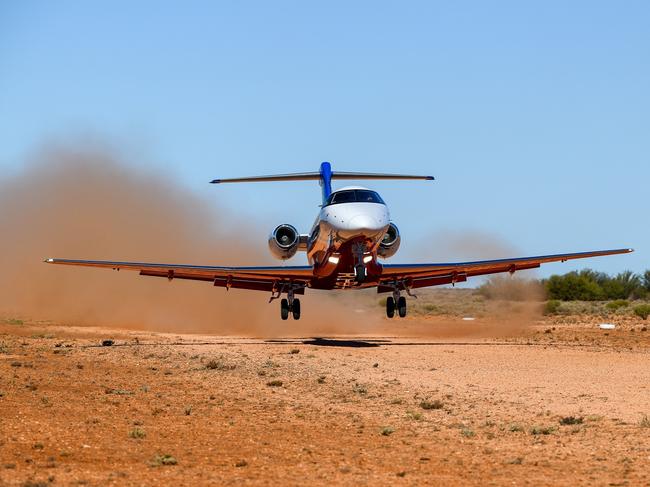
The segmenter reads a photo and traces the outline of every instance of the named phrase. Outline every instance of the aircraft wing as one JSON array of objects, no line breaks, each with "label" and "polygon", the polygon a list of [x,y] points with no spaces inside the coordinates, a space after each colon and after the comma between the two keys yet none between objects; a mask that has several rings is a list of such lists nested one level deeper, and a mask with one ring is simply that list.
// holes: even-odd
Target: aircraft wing
[{"label": "aircraft wing", "polygon": [[[141,276],[162,277],[169,279],[183,279],[213,282],[214,286],[264,291],[278,291],[285,284],[291,283],[298,284],[309,282],[313,276],[312,268],[308,266],[278,266],[256,267],[226,267],[148,263],[61,259],[49,258],[44,261],[51,264],[104,268],[116,270],[123,270],[138,271]],[[294,292],[301,294],[305,289],[301,289]]]},{"label": "aircraft wing", "polygon": [[466,281],[468,277],[508,272],[513,273],[519,270],[538,268],[542,263],[561,262],[569,260],[602,256],[628,253],[634,250],[633,249],[620,249],[529,257],[505,259],[452,263],[405,264],[383,265],[378,292],[385,292],[392,290],[395,283],[401,288],[418,288]]}]

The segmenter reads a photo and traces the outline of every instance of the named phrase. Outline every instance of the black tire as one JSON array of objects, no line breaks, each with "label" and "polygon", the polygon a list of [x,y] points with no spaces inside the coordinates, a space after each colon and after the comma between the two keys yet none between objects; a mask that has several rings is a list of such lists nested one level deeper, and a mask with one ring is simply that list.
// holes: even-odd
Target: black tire
[{"label": "black tire", "polygon": [[301,310],[300,301],[299,299],[295,299],[293,300],[292,309],[293,319],[295,320],[299,320],[301,315]]},{"label": "black tire", "polygon": [[404,318],[406,316],[407,312],[407,305],[406,300],[404,296],[401,296],[398,300],[397,305],[398,313],[400,317],[400,318]]},{"label": "black tire", "polygon": [[386,314],[388,318],[393,318],[395,314],[395,302],[393,297],[392,296],[387,298],[386,303]]},{"label": "black tire", "polygon": [[366,277],[366,270],[365,266],[361,265],[357,265],[355,271],[356,269],[356,275],[355,279],[357,283],[362,283],[365,281]]},{"label": "black tire", "polygon": [[281,316],[282,320],[287,320],[289,316],[289,307],[288,300],[286,299],[282,299],[281,302]]}]

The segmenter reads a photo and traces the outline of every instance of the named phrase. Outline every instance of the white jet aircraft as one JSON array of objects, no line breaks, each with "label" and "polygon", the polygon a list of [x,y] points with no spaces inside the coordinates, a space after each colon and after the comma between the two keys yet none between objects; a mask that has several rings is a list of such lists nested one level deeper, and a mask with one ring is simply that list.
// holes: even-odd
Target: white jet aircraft
[{"label": "white jet aircraft", "polygon": [[306,289],[358,289],[376,287],[379,293],[391,293],[386,302],[386,314],[391,319],[396,313],[401,317],[406,317],[407,305],[404,294],[412,296],[411,289],[463,282],[469,277],[537,268],[543,263],[633,252],[630,248],[531,257],[449,263],[400,264],[382,264],[377,260],[392,257],[400,247],[400,235],[397,227],[390,219],[388,208],[377,192],[358,186],[348,186],[332,192],[331,180],[434,180],[432,176],[346,172],[332,171],[329,162],[323,162],[317,172],[213,180],[212,183],[318,180],[322,188],[322,204],[321,209],[309,234],[300,234],[294,226],[287,224],[278,225],[269,237],[269,247],[274,256],[283,260],[291,258],[299,251],[307,252],[309,266],[233,267],[59,259],[53,258],[45,259],[46,263],[139,271],[139,275],[157,277],[206,281],[218,287],[263,291],[271,294],[270,302],[281,297],[281,319],[286,320],[290,314],[297,320],[301,314],[300,300],[295,295],[303,295]]}]

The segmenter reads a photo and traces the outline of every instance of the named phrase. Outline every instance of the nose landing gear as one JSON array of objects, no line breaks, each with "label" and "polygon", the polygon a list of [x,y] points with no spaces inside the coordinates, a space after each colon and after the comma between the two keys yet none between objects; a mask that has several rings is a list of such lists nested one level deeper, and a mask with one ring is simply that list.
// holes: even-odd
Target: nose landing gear
[{"label": "nose landing gear", "polygon": [[400,295],[400,291],[396,289],[393,292],[393,296],[388,297],[386,301],[386,314],[388,318],[393,318],[395,315],[396,310],[400,318],[404,318],[407,314],[407,303],[405,297]]},{"label": "nose landing gear", "polygon": [[359,242],[354,244],[353,249],[355,260],[355,264],[354,268],[355,272],[355,281],[359,284],[363,283],[367,276],[367,270],[365,265],[364,258],[366,251],[366,247],[365,242]]},{"label": "nose landing gear", "polygon": [[364,282],[366,278],[366,268],[363,264],[359,264],[355,266],[355,279],[358,284],[360,284]]}]

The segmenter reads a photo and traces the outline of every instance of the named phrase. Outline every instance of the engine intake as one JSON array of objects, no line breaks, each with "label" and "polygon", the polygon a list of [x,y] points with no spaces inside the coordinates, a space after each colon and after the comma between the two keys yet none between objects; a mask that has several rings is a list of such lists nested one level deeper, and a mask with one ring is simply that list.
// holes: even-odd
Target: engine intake
[{"label": "engine intake", "polygon": [[271,253],[278,259],[286,260],[294,256],[299,248],[300,236],[296,228],[288,224],[282,224],[275,228],[275,229],[271,234],[268,242]]},{"label": "engine intake", "polygon": [[387,258],[392,257],[396,253],[399,248],[401,241],[400,233],[397,227],[394,223],[390,223],[388,229],[384,235],[378,249],[378,256],[382,258]]}]

